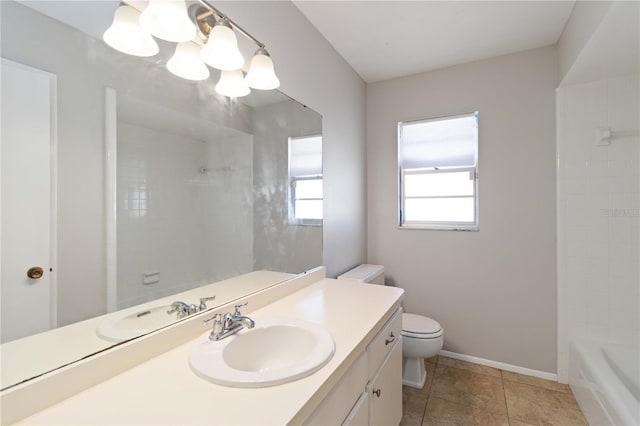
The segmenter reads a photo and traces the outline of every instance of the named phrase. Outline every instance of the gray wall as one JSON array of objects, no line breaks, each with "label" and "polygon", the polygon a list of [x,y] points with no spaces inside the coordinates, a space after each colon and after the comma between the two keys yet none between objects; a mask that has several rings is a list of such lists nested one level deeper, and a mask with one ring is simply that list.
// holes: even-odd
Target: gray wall
[{"label": "gray wall", "polygon": [[[370,84],[367,89],[368,261],[385,265],[388,280],[406,290],[405,307],[407,311],[432,317],[441,323],[445,331],[445,350],[548,372],[556,372],[556,269],[555,214],[555,91],[558,67],[555,47],[547,47],[406,77]],[[399,230],[397,222],[397,122],[471,112],[479,110],[479,232],[412,230]]]},{"label": "gray wall", "polygon": [[264,43],[272,57],[282,85],[282,91],[321,114],[323,118],[323,169],[324,191],[323,255],[328,276],[333,277],[366,260],[366,189],[365,150],[365,111],[366,87],[363,81],[290,1],[243,1],[239,2],[219,2],[215,5]]}]

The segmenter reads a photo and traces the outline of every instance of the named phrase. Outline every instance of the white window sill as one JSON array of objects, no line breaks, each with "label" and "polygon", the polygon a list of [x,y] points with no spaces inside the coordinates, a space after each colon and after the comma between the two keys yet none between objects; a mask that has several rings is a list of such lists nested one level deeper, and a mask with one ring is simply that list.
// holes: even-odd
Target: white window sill
[{"label": "white window sill", "polygon": [[399,225],[397,229],[404,230],[424,230],[447,231],[462,231],[479,232],[479,225],[460,225],[448,224],[444,225],[422,224],[405,224],[403,225]]}]

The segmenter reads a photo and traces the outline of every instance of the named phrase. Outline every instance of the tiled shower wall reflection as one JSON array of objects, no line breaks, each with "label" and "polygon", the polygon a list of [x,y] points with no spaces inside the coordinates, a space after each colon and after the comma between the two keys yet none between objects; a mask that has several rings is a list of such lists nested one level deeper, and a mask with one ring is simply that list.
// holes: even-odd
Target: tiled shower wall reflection
[{"label": "tiled shower wall reflection", "polygon": [[198,136],[172,133],[118,121],[117,209],[117,303],[119,309],[223,279],[253,270],[253,141],[250,135],[201,140]]},{"label": "tiled shower wall reflection", "polygon": [[[603,342],[637,346],[640,333],[639,301],[640,297],[639,256],[639,155],[639,99],[638,74],[560,88],[557,93],[558,217],[559,378],[567,381],[567,367],[573,360],[569,359],[568,344],[575,339],[591,339]],[[602,128],[611,130],[610,144],[601,140]]]}]

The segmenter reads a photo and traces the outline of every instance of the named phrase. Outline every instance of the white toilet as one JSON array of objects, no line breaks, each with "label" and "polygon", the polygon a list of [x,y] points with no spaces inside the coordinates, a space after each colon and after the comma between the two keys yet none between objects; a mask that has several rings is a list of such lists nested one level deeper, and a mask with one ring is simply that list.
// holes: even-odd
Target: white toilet
[{"label": "white toilet", "polygon": [[[437,355],[443,345],[443,330],[439,323],[430,318],[414,314],[404,313],[402,318],[403,364],[403,384],[417,388],[422,388],[426,380],[426,372],[423,359]],[[349,280],[384,285],[384,266],[363,264],[339,276],[339,280]]]}]

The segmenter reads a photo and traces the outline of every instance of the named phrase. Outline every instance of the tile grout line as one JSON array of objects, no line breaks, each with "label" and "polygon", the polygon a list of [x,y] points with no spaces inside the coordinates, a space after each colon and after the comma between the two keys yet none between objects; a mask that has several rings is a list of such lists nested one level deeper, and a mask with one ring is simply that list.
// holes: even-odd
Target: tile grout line
[{"label": "tile grout line", "polygon": [[511,424],[511,417],[509,413],[509,405],[507,401],[506,394],[505,383],[504,385],[505,380],[502,373],[502,370],[500,370],[500,376],[502,385],[503,393],[505,404],[507,416],[507,421],[510,426]]},{"label": "tile grout line", "polygon": [[431,393],[435,379],[435,373],[438,363],[439,359],[438,355],[434,364],[435,366],[433,370],[431,381],[430,381],[427,393],[427,397],[425,401],[425,404],[419,426],[421,426],[424,422],[425,417],[428,404],[431,397]]}]

